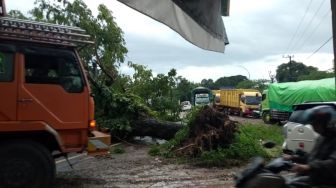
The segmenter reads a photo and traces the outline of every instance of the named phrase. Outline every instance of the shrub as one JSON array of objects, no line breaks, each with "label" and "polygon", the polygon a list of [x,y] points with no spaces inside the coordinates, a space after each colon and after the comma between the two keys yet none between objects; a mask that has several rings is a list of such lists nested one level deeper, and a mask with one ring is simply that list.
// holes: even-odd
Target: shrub
[{"label": "shrub", "polygon": [[123,147],[119,146],[114,146],[116,147],[112,148],[112,153],[117,154],[121,154],[125,153],[125,149]]}]

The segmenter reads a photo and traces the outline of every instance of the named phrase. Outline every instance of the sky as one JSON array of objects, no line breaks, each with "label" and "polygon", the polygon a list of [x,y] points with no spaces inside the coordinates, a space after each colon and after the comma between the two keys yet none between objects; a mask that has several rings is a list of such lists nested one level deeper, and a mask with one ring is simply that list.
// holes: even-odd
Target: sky
[{"label": "sky", "polygon": [[[93,12],[95,13],[99,4],[105,4],[112,12],[118,25],[123,30],[128,52],[126,60],[135,63],[145,65],[156,74],[161,73],[166,74],[172,68],[177,69],[177,74],[184,77],[193,82],[199,82],[203,79],[217,79],[224,76],[243,75],[251,79],[269,79],[270,74],[275,75],[277,66],[289,61],[288,55],[293,56],[292,60],[316,67],[320,70],[327,70],[333,68],[333,58],[332,39],[327,42],[332,36],[331,14],[330,1],[322,0],[258,0],[254,1],[246,0],[231,0],[229,17],[223,17],[224,23],[230,44],[226,46],[225,52],[221,53],[208,51],[198,48],[184,39],[178,34],[164,25],[114,0],[84,0]],[[7,10],[17,9],[25,13],[34,7],[33,0],[6,0]],[[131,74],[131,70],[126,66],[121,66],[120,71],[126,74]]]}]

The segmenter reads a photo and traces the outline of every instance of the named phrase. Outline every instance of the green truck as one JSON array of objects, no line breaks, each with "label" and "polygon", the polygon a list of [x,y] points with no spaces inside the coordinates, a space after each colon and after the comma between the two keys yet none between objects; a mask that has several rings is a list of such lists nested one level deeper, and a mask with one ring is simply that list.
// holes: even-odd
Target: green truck
[{"label": "green truck", "polygon": [[263,91],[262,96],[261,111],[261,115],[264,122],[268,124],[271,124],[283,121],[287,121],[292,111],[292,106],[298,104],[306,102],[323,102],[336,101],[335,78],[326,78],[328,79],[314,80],[309,80],[296,82],[276,83],[270,84],[267,90]]},{"label": "green truck", "polygon": [[211,104],[212,96],[212,91],[209,89],[205,87],[196,87],[198,88],[194,88],[191,93],[191,101],[193,106],[202,106],[209,105]]}]

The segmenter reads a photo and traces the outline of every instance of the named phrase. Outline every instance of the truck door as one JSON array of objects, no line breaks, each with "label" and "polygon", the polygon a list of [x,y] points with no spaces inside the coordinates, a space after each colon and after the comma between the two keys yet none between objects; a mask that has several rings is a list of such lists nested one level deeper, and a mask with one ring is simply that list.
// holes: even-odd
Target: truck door
[{"label": "truck door", "polygon": [[5,44],[0,44],[0,121],[14,121],[16,120],[17,96],[17,80],[15,77],[15,58],[16,60],[14,51],[10,51],[8,46],[3,45]]},{"label": "truck door", "polygon": [[65,145],[69,147],[76,147],[76,145],[81,145],[80,141],[84,135],[88,125],[88,102],[89,94],[77,59],[72,51],[40,48],[36,47],[28,47],[23,50],[22,54],[24,59],[20,67],[22,77],[19,84],[18,109],[18,119],[21,121],[40,121],[56,129],[66,141]]}]

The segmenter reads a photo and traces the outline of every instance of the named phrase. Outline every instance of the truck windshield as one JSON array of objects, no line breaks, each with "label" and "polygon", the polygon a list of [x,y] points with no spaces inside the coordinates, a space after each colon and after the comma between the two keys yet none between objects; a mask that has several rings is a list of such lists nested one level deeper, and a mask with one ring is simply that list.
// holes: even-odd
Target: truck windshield
[{"label": "truck windshield", "polygon": [[54,50],[54,53],[43,53],[43,51],[40,53],[37,52],[33,53],[25,53],[25,80],[27,84],[56,84],[62,86],[64,90],[70,93],[79,93],[83,91],[84,85],[82,77],[78,63],[77,63],[75,55],[70,53],[66,51],[59,51]]},{"label": "truck windshield", "polygon": [[209,98],[195,98],[196,105],[197,104],[209,104],[210,102]]},{"label": "truck windshield", "polygon": [[203,94],[196,94],[195,97],[195,103],[198,105],[206,105],[210,103],[209,94],[201,93]]},{"label": "truck windshield", "polygon": [[256,97],[258,96],[245,96],[245,103],[248,105],[259,105],[261,102],[261,98],[260,96]]}]

